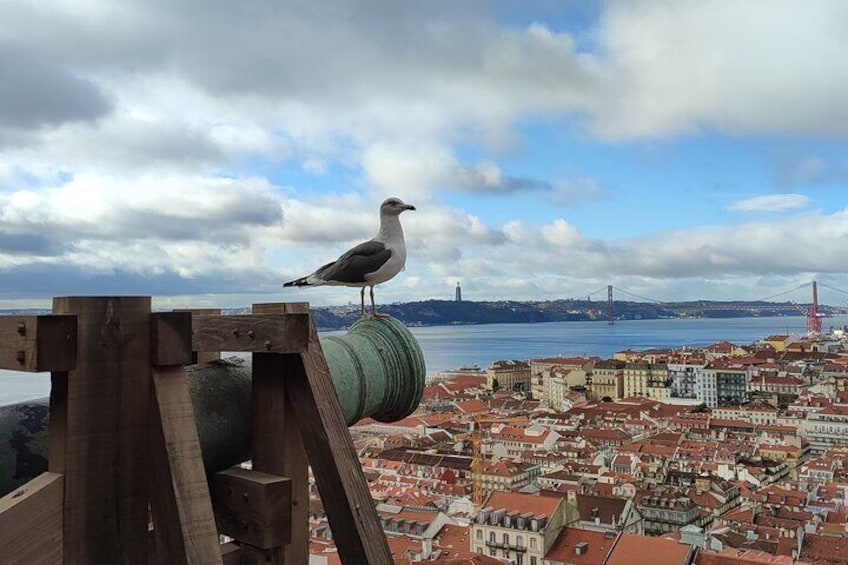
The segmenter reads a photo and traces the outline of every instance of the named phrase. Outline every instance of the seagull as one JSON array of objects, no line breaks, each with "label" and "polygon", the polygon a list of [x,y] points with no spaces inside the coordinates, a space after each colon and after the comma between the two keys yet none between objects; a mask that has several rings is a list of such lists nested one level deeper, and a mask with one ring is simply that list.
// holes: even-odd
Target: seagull
[{"label": "seagull", "polygon": [[399,217],[401,213],[407,210],[417,210],[414,206],[404,203],[400,198],[392,197],[385,200],[380,207],[380,229],[375,237],[356,246],[346,252],[335,261],[322,266],[311,274],[285,283],[283,287],[327,285],[361,287],[361,316],[366,317],[365,302],[365,288],[370,287],[371,309],[373,317],[386,317],[389,315],[376,312],[374,295],[374,286],[391,279],[404,269],[406,258],[406,249],[403,232]]}]

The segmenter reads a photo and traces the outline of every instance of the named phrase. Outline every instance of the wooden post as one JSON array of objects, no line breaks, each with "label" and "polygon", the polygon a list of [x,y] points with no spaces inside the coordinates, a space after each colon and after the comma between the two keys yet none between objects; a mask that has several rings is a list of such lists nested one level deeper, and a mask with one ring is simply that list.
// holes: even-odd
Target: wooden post
[{"label": "wooden post", "polygon": [[[290,542],[284,548],[285,563],[295,565],[309,562],[309,537],[308,520],[309,510],[308,463],[300,432],[300,428],[285,390],[287,381],[294,371],[303,368],[298,354],[282,354],[255,353],[253,358],[252,429],[252,463],[255,470],[291,478],[291,498],[292,502]],[[286,313],[309,314],[308,303],[288,304],[254,304],[252,308],[254,314],[273,314]]]},{"label": "wooden post", "polygon": [[292,410],[300,426],[302,439],[327,513],[328,519],[342,562],[346,564],[393,565],[393,559],[348,430],[314,324],[310,318],[308,351],[299,356],[300,367],[293,367],[286,384]]},{"label": "wooden post", "polygon": [[[53,313],[77,315],[78,357],[75,370],[69,371],[65,390],[53,395],[58,409],[62,396],[66,391],[64,422],[51,422],[51,431],[64,430],[64,440],[51,438],[50,470],[64,473],[64,564],[147,564],[149,411],[150,401],[150,297],[59,297],[53,301]],[[54,385],[64,377],[57,373],[53,378]],[[61,409],[54,412],[61,417]]]},{"label": "wooden post", "polygon": [[152,372],[154,393],[151,408],[151,458],[152,476],[151,499],[158,563],[171,565],[212,565],[222,563],[221,551],[202,456],[184,365],[192,360],[191,337],[191,314],[183,312],[153,314],[151,327],[152,343],[150,357],[154,366]]},{"label": "wooden post", "polygon": [[[220,352],[201,352],[193,351],[191,364],[205,363],[220,359]],[[220,316],[222,312],[220,308],[206,308],[204,309],[178,309],[174,312],[187,312],[191,314],[192,318],[196,317],[214,315]]]}]

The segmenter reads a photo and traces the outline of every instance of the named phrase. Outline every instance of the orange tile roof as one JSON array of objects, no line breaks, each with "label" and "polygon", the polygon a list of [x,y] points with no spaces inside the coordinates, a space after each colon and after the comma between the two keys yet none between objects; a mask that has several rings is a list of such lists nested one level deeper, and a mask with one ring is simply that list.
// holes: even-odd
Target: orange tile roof
[{"label": "orange tile roof", "polygon": [[562,498],[550,496],[540,496],[529,494],[512,492],[494,491],[484,504],[484,507],[491,507],[496,510],[501,508],[506,509],[507,512],[515,510],[524,513],[531,512],[534,516],[545,515],[550,519],[554,514],[561,503]]},{"label": "orange tile roof", "polygon": [[[545,561],[563,562],[575,565],[602,565],[609,554],[616,541],[617,535],[613,534],[608,537],[605,532],[599,532],[567,527],[562,530],[553,543],[544,558]],[[577,550],[578,544],[586,544],[579,546],[584,550],[578,555]]]},{"label": "orange tile roof", "polygon": [[661,538],[649,537],[625,533],[621,537],[612,552],[607,565],[632,565],[638,563],[649,563],[653,565],[685,565],[689,563],[690,554],[693,550],[692,546]]},{"label": "orange tile roof", "polygon": [[762,551],[728,548],[720,552],[708,551],[699,551],[695,564],[698,565],[744,565],[748,563],[753,563],[775,565],[792,565],[794,562],[792,558],[787,556],[776,556],[766,552]]},{"label": "orange tile roof", "polygon": [[801,558],[812,559],[829,560],[838,563],[844,563],[848,562],[848,539],[841,537],[835,537],[816,534],[806,534],[804,538],[801,554]]}]

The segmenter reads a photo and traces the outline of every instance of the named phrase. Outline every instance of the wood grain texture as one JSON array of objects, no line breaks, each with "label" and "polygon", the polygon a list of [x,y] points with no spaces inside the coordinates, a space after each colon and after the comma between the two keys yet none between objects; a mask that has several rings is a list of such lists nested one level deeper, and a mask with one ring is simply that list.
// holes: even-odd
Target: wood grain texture
[{"label": "wood grain texture", "polygon": [[204,316],[194,318],[192,322],[192,347],[194,351],[266,352],[286,353],[297,353],[305,350],[308,339],[308,316],[301,314],[275,314],[257,315],[253,314],[232,316]]},{"label": "wood grain texture", "polygon": [[0,562],[9,565],[59,565],[63,563],[62,555],[63,539],[63,475],[48,472],[42,474],[31,481],[0,499]]},{"label": "wood grain texture", "polygon": [[[206,363],[220,359],[220,351],[201,352],[193,351],[191,364]],[[206,308],[204,309],[175,309],[174,312],[187,312],[191,314],[193,320],[195,317],[206,316],[220,316],[222,312],[220,308]]]},{"label": "wood grain texture", "polygon": [[66,371],[75,368],[77,339],[76,317],[71,315],[42,315],[40,316],[0,316],[0,368],[18,371],[32,372],[53,371]]},{"label": "wood grain texture", "polygon": [[192,314],[188,312],[160,312],[151,315],[151,363],[155,366],[180,365],[192,364],[193,360],[191,339],[192,331]]},{"label": "wood grain texture", "polygon": [[75,314],[77,318],[78,357],[75,369],[68,373],[64,427],[65,440],[63,457],[55,453],[52,469],[61,464],[65,476],[64,503],[64,563],[69,564],[146,564],[146,543],[148,524],[148,504],[150,373],[150,297],[61,297],[54,298],[53,311],[57,314]]},{"label": "wood grain texture", "polygon": [[65,461],[68,412],[68,372],[51,372],[51,386],[49,406],[50,416],[48,423],[48,470],[55,473],[65,473]]},{"label": "wood grain texture", "polygon": [[243,553],[240,547],[235,542],[228,542],[228,543],[221,545],[221,552],[223,565],[243,565]]},{"label": "wood grain texture", "polygon": [[[273,416],[273,421],[267,420],[267,426],[279,426],[273,439],[280,445],[282,452],[267,453],[268,457],[264,460],[260,457],[259,466],[254,462],[254,468],[290,478],[292,503],[291,514],[291,541],[285,547],[285,562],[291,564],[307,563],[309,556],[309,501],[308,460],[301,436],[299,423],[291,405],[290,396],[286,392],[282,413]],[[253,305],[252,309],[255,314],[273,314],[278,313],[309,314],[309,303],[265,303]],[[302,376],[303,365],[299,355],[277,355],[272,367],[268,367],[285,381],[298,370]]]},{"label": "wood grain texture", "polygon": [[371,565],[391,565],[393,560],[347,427],[341,409],[335,389],[314,325],[310,323],[309,350],[300,356],[303,366],[287,378],[286,383],[293,410],[299,422],[304,445],[321,495],[341,560],[345,565],[364,563]]},{"label": "wood grain texture", "polygon": [[183,365],[153,368],[154,401],[153,405],[151,453],[153,473],[151,504],[158,557],[162,564],[216,565],[221,563],[221,551],[195,421],[193,408]]},{"label": "wood grain texture", "polygon": [[212,500],[219,532],[236,540],[266,550],[279,548],[288,543],[290,536],[291,502],[291,483],[290,479],[253,470],[235,467],[215,474],[212,481]]}]

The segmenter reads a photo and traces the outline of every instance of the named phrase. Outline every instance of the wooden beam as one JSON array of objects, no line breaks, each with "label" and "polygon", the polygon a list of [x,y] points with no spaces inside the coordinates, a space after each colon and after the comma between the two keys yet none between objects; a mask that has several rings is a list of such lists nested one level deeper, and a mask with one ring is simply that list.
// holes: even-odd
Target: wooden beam
[{"label": "wooden beam", "polygon": [[[265,414],[265,418],[253,418],[253,446],[261,446],[254,450],[253,463],[255,469],[291,478],[292,500],[291,513],[291,541],[285,547],[285,562],[291,564],[307,563],[309,558],[309,495],[308,460],[301,436],[299,423],[291,405],[290,395],[277,386],[297,371],[302,371],[303,366],[299,355],[254,354],[253,381],[254,393],[252,398],[254,415]],[[268,303],[252,305],[253,314],[272,314],[276,313],[309,314],[309,303]],[[285,399],[282,408],[278,398],[281,393]]]},{"label": "wooden beam", "polygon": [[243,559],[242,561],[243,554],[241,548],[235,542],[229,542],[221,545],[221,553],[223,565],[243,565]]},{"label": "wooden beam", "polygon": [[[148,525],[148,464],[150,393],[150,297],[59,297],[53,301],[54,314],[76,314],[78,334],[78,356],[76,366],[68,375],[64,424],[51,422],[51,430],[64,429],[64,446],[52,445],[50,470],[61,469],[65,476],[64,503],[64,560],[68,563],[102,563],[147,564],[146,542]],[[61,456],[54,449],[63,449]]]},{"label": "wooden beam", "polygon": [[254,315],[214,316],[195,317],[192,322],[192,347],[194,351],[267,352],[284,353],[298,353],[306,349],[308,338],[308,316],[301,314],[280,314]]},{"label": "wooden beam", "polygon": [[189,389],[183,365],[153,368],[154,399],[152,410],[151,467],[153,471],[150,500],[152,509],[157,551],[160,561],[169,565],[210,565],[221,564],[221,553],[200,446]]},{"label": "wooden beam", "polygon": [[302,438],[325,508],[342,563],[346,565],[365,563],[372,565],[392,565],[393,560],[349,432],[344,419],[333,382],[314,325],[310,321],[309,350],[300,356],[303,367],[288,377],[286,384],[294,412],[300,424]]},{"label": "wooden beam", "polygon": [[52,372],[49,406],[50,416],[48,423],[48,470],[55,473],[64,473],[66,467],[65,462],[68,413],[68,372]]},{"label": "wooden beam", "polygon": [[[206,363],[220,359],[220,351],[208,352],[201,352],[193,351],[191,364]],[[220,308],[205,308],[201,309],[175,309],[174,312],[187,312],[191,314],[193,319],[200,316],[219,316],[223,313]]]},{"label": "wooden beam", "polygon": [[215,516],[219,532],[236,540],[241,543],[246,543],[264,550],[279,548],[290,541],[291,497],[291,481],[287,478],[238,467],[232,468],[215,474],[212,483],[212,497]]},{"label": "wooden beam", "polygon": [[77,348],[77,325],[76,317],[72,315],[41,315],[37,316],[0,316],[0,368],[11,370],[29,372],[58,371],[67,371],[75,368]]},{"label": "wooden beam", "polygon": [[63,537],[63,475],[48,472],[40,475],[31,481],[0,499],[0,562],[12,564],[17,563],[31,565],[59,565],[64,562],[62,557]]},{"label": "wooden beam", "polygon": [[151,315],[151,362],[153,366],[182,365],[193,364],[191,339],[192,331],[192,314],[188,312],[160,312]]}]

